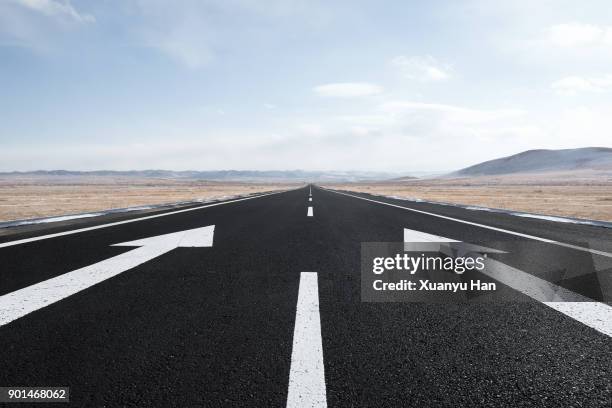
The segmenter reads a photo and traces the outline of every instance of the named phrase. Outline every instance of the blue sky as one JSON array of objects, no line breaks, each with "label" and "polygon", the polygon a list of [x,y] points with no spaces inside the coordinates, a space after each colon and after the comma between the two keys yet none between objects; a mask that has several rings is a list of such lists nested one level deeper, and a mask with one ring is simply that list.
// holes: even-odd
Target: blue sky
[{"label": "blue sky", "polygon": [[420,171],[444,171],[532,148],[563,148],[612,145],[612,9],[606,1],[423,1],[173,0],[0,0],[0,171],[44,169],[270,169]]}]

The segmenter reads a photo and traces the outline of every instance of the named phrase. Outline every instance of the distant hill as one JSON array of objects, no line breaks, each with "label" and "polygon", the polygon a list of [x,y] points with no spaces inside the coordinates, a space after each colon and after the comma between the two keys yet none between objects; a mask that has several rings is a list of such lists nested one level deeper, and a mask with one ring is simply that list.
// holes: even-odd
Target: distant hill
[{"label": "distant hill", "polygon": [[410,176],[402,176],[404,177],[399,177],[388,180],[384,180],[384,181],[391,182],[396,182],[411,181],[420,179],[418,177]]},{"label": "distant hill", "polygon": [[362,181],[388,179],[400,176],[401,174],[377,172],[363,172],[349,171],[345,172],[335,171],[308,171],[298,170],[276,171],[253,171],[231,170],[209,171],[187,171],[153,170],[117,171],[106,170],[92,171],[44,170],[26,172],[8,172],[0,173],[0,177],[51,177],[55,178],[86,177],[101,177],[142,178],[180,180],[199,180],[245,182],[339,182]]},{"label": "distant hill", "polygon": [[530,150],[510,156],[483,162],[457,171],[445,176],[448,177],[493,176],[538,173],[559,172],[561,173],[590,171],[595,172],[612,172],[612,148],[596,147],[585,148],[554,150]]}]

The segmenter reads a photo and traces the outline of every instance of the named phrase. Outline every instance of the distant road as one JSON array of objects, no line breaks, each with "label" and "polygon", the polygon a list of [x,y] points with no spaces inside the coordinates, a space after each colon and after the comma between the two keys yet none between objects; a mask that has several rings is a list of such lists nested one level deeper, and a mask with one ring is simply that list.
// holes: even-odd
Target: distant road
[{"label": "distant road", "polygon": [[[17,229],[0,237],[0,386],[69,386],[73,406],[168,406],[331,407],[380,406],[457,407],[462,406],[609,407],[612,399],[612,229],[559,223],[441,205],[411,202],[308,186],[295,190],[169,210],[107,216]],[[490,256],[504,265],[499,278],[510,300],[503,303],[369,303],[361,301],[361,243],[366,242],[401,242],[428,234],[486,246],[507,252]],[[547,302],[547,290],[594,302]]]}]

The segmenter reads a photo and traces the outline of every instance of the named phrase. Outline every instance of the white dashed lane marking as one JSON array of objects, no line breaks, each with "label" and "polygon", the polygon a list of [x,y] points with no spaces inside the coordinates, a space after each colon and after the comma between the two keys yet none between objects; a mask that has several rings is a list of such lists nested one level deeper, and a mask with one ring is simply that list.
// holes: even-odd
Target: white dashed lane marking
[{"label": "white dashed lane marking", "polygon": [[291,360],[287,404],[287,408],[310,407],[322,408],[327,407],[326,400],[326,391],[319,305],[318,284],[317,272],[302,272],[300,279]]}]

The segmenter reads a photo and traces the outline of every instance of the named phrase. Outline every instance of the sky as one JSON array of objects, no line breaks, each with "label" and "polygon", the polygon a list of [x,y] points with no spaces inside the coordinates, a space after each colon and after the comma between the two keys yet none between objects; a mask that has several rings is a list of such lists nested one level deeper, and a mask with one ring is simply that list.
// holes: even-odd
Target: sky
[{"label": "sky", "polygon": [[536,148],[612,147],[612,9],[607,0],[575,1],[539,1],[435,0],[431,1],[177,0],[0,0],[0,171],[54,169],[282,170],[286,169],[384,171],[403,173],[450,171],[483,161]]}]

